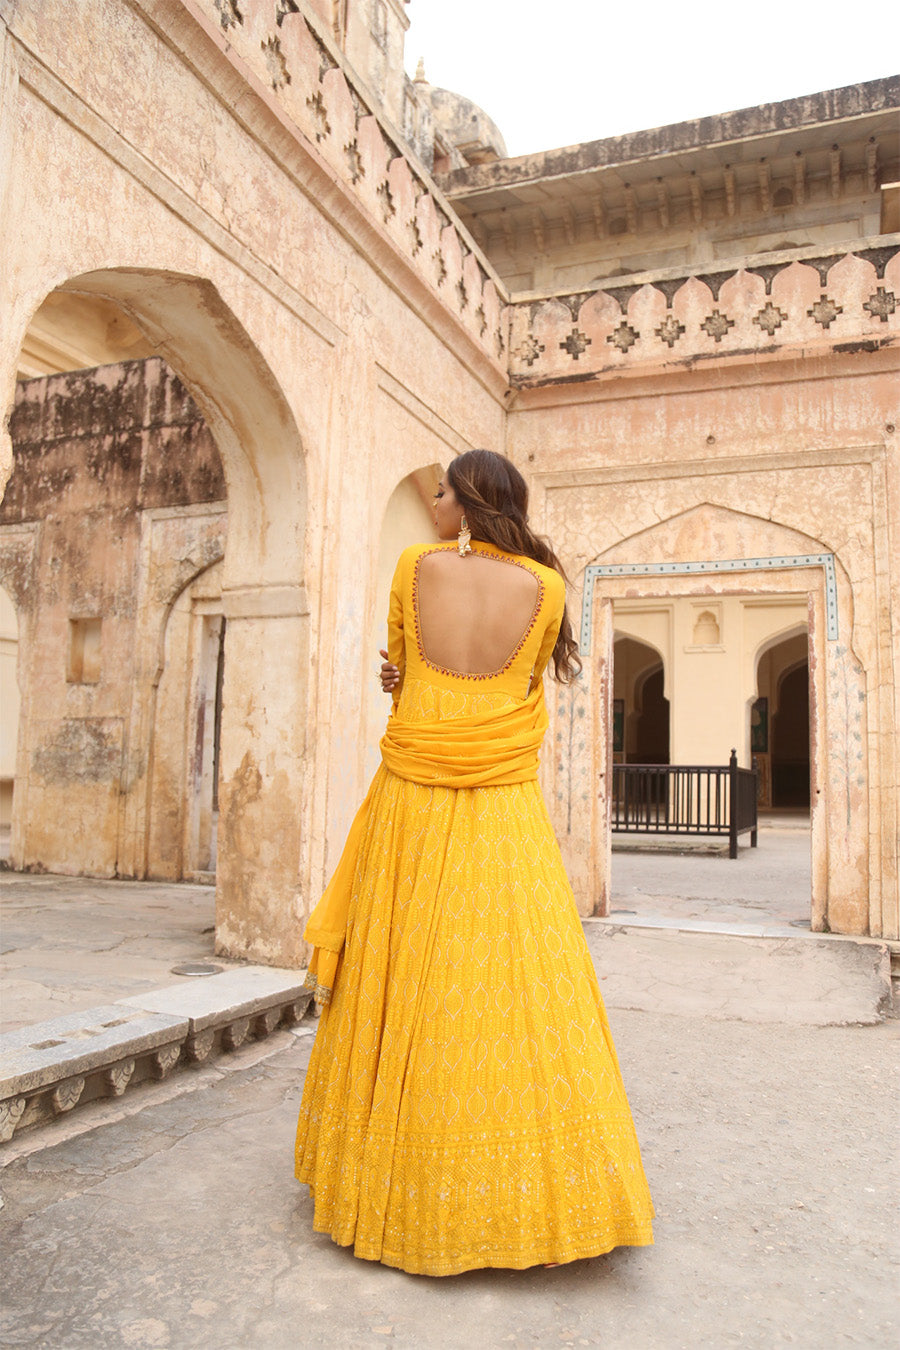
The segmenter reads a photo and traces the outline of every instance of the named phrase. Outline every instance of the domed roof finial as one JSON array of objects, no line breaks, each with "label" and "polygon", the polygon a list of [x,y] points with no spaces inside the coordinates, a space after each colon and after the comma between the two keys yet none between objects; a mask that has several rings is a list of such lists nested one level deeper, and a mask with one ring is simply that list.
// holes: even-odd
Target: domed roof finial
[{"label": "domed roof finial", "polygon": [[424,60],[421,56],[418,61],[418,62],[414,79],[414,83],[427,83],[424,65]]}]

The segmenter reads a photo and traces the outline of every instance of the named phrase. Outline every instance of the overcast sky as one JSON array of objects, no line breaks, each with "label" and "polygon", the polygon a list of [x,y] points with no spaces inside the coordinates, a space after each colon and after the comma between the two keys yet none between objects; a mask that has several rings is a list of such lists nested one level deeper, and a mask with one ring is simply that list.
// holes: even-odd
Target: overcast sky
[{"label": "overcast sky", "polygon": [[848,9],[830,0],[741,1],[677,0],[561,0],[409,0],[405,68],[412,76],[421,55],[429,83],[469,96],[495,120],[513,156],[775,101],[891,75],[900,63],[900,6],[896,0],[868,0]]}]

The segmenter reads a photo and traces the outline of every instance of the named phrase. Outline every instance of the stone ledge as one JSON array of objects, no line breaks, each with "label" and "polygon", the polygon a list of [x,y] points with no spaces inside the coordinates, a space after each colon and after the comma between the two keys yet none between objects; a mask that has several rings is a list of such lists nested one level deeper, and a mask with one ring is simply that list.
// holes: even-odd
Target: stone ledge
[{"label": "stone ledge", "polygon": [[603,997],[609,1008],[753,1023],[805,1026],[877,1025],[891,1015],[890,952],[882,940],[810,933],[762,931],[752,925],[724,925],[717,931],[704,931],[687,920],[641,924],[626,916],[582,920],[588,945],[599,975]]},{"label": "stone ledge", "polygon": [[100,1097],[117,1096],[143,1081],[163,1079],[176,1069],[200,1065],[216,1054],[235,1050],[250,1037],[265,1038],[279,1025],[296,1025],[311,1003],[311,992],[303,987],[304,971],[244,967],[70,1014],[0,1035],[0,1143],[8,1142],[17,1131],[41,1124]]}]

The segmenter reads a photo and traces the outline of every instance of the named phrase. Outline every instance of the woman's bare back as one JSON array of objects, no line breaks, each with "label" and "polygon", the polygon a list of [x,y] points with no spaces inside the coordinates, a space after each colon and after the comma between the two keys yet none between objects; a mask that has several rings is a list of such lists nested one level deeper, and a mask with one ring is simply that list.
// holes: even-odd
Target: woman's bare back
[{"label": "woman's bare back", "polygon": [[530,569],[511,561],[475,553],[462,557],[454,550],[441,550],[426,554],[419,560],[415,603],[423,652],[428,663],[461,675],[487,675],[501,673],[531,627],[539,605],[541,589],[538,579]]}]

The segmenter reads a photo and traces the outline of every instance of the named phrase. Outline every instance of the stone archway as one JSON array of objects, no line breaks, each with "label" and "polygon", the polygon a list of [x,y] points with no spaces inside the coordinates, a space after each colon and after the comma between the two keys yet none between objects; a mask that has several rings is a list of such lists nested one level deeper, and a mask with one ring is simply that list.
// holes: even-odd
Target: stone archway
[{"label": "stone archway", "polygon": [[[658,647],[629,634],[627,622],[616,614],[616,631],[614,641],[614,669],[613,754],[614,762],[631,763],[669,763],[669,726],[668,703],[665,691],[665,664],[663,654]],[[614,743],[621,715],[621,746]]]},{"label": "stone archway", "polygon": [[[264,357],[211,281],[201,277],[150,269],[116,268],[82,273],[65,281],[59,290],[68,294],[99,297],[120,307],[183,382],[200,408],[221,455],[231,507],[222,581],[222,606],[227,622],[227,678],[223,696],[217,884],[217,947],[221,952],[286,965],[302,963],[300,883],[305,790],[309,616],[305,581],[306,469],[299,429],[285,395]],[[154,683],[158,653],[152,641],[141,649],[128,724],[128,744],[122,750],[122,854],[128,874],[129,858],[140,858],[147,822],[148,760],[141,747],[149,746],[154,709],[141,692]],[[178,550],[169,560],[169,571],[179,571]]]},{"label": "stone archway", "polygon": [[865,731],[865,672],[854,652],[852,588],[840,560],[818,541],[780,524],[705,503],[617,543],[598,558],[589,573],[583,624],[593,697],[593,755],[582,769],[589,781],[599,784],[601,807],[585,820],[592,842],[594,912],[608,913],[609,816],[606,787],[609,760],[610,684],[608,677],[614,628],[613,606],[616,599],[659,601],[691,595],[706,608],[711,597],[743,596],[753,599],[777,594],[808,606],[811,660],[812,862],[812,928],[852,933],[867,931],[869,923],[868,832],[866,826],[867,739]]}]

